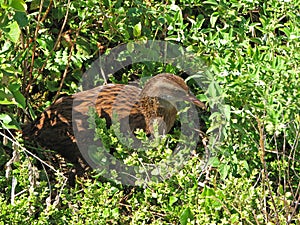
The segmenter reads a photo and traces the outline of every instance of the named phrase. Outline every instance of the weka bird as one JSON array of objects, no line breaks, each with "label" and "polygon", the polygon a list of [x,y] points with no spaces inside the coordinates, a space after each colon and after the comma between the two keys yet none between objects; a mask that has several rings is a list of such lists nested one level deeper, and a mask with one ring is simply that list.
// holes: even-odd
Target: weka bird
[{"label": "weka bird", "polygon": [[[201,108],[205,109],[205,104],[189,93],[189,89],[182,78],[171,74],[164,73],[155,76],[148,80],[143,89],[131,85],[113,84],[98,87],[69,96],[60,98],[52,105],[43,112],[35,121],[28,125],[23,130],[23,135],[24,139],[36,141],[42,146],[49,148],[58,152],[72,162],[76,162],[80,156],[74,131],[77,133],[88,133],[88,115],[89,107],[94,107],[99,116],[105,118],[108,127],[114,122],[113,118],[117,118],[121,125],[121,131],[130,130],[131,133],[138,128],[142,129],[150,135],[153,131],[154,120],[158,125],[159,133],[168,133],[174,124],[177,112],[176,106],[176,102],[188,101]],[[83,137],[91,135],[93,139],[93,134],[88,134]]]}]

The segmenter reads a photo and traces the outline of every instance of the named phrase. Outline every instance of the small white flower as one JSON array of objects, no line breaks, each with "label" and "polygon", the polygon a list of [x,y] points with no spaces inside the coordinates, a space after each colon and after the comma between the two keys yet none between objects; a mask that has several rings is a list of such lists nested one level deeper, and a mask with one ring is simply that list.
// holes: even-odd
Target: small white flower
[{"label": "small white flower", "polygon": [[220,42],[223,46],[224,45],[228,43],[228,41],[224,39],[221,39]]},{"label": "small white flower", "polygon": [[258,86],[265,86],[265,82],[261,80],[260,79],[257,83]]},{"label": "small white flower", "polygon": [[235,71],[232,73],[236,76],[240,76],[241,74],[241,72],[239,71]]},{"label": "small white flower", "polygon": [[300,37],[293,34],[291,34],[290,37],[291,40],[296,39],[298,39]]},{"label": "small white flower", "polygon": [[167,29],[169,30],[173,30],[175,28],[171,25],[169,25]]}]

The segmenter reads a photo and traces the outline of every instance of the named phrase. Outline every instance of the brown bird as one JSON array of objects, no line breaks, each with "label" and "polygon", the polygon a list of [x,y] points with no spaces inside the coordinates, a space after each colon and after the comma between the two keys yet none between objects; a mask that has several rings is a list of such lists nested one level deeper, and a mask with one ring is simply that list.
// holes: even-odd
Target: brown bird
[{"label": "brown bird", "polygon": [[159,134],[168,133],[174,124],[177,113],[176,102],[188,101],[205,110],[205,104],[200,101],[189,92],[189,88],[181,77],[165,73],[154,76],[147,81],[143,89],[131,85],[115,84],[110,84],[74,94],[75,95],[60,98],[52,105],[48,108],[33,122],[25,126],[23,130],[23,137],[27,140],[32,140],[47,148],[57,151],[70,161],[76,163],[81,156],[80,152],[78,149],[78,142],[77,138],[80,137],[80,142],[89,142],[84,139],[88,137],[93,139],[94,135],[89,128],[88,117],[88,112],[90,107],[94,108],[99,116],[106,119],[107,126],[110,126],[114,121],[114,117],[119,122],[121,131],[133,133],[138,128],[143,129],[148,135],[153,133],[154,122],[158,124]]}]

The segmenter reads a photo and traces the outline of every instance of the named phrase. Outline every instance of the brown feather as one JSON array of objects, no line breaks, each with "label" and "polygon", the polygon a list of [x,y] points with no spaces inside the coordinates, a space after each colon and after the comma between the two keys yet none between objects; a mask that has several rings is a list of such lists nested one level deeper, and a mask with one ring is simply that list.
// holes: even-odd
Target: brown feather
[{"label": "brown feather", "polygon": [[[125,130],[128,129],[133,132],[138,128],[142,129],[149,134],[153,133],[154,120],[158,123],[160,133],[168,133],[174,124],[177,112],[175,105],[175,101],[183,101],[187,99],[195,104],[203,104],[193,96],[189,95],[189,88],[180,77],[170,74],[160,74],[152,78],[146,83],[144,88],[142,89],[129,85],[115,84],[111,84],[94,88],[86,91],[77,93],[71,96],[63,97],[59,99],[42,113],[35,121],[27,125],[23,130],[23,135],[24,139],[38,142],[42,146],[52,149],[60,153],[72,162],[76,162],[81,155],[78,149],[74,133],[73,128],[80,132],[88,132],[88,107],[94,107],[99,116],[106,119],[107,126],[112,125],[113,115],[116,115],[121,124],[121,131],[123,126]],[[170,101],[165,100],[163,96],[172,96]],[[76,124],[72,124],[72,117],[76,119]],[[126,122],[129,121],[129,128]]]}]

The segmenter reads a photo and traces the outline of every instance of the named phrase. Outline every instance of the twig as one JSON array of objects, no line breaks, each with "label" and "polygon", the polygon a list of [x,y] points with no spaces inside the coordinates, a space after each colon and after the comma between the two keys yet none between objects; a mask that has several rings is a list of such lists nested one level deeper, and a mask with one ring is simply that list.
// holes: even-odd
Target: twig
[{"label": "twig", "polygon": [[14,200],[16,195],[15,194],[15,188],[17,184],[17,180],[14,175],[12,178],[11,196],[11,205],[14,205]]},{"label": "twig", "polygon": [[[16,145],[23,151],[39,161],[43,164],[47,166],[52,170],[66,179],[68,178],[66,177],[62,174],[62,173],[55,169],[50,165],[32,153],[22,146],[15,140],[14,140],[3,133],[1,131],[0,134],[2,136]],[[1,120],[0,122],[2,123]]]},{"label": "twig", "polygon": [[263,166],[262,174],[262,178],[263,182],[266,180],[267,187],[268,187],[272,204],[273,204],[275,216],[276,216],[277,223],[279,224],[279,218],[275,201],[273,197],[268,176],[267,165],[266,166],[265,155],[264,132],[264,128],[262,124],[261,123],[260,119],[256,117],[256,120],[258,124],[259,135],[260,137],[259,144],[260,156],[261,162]]},{"label": "twig", "polygon": [[[7,167],[6,174],[7,179],[9,175],[9,168],[10,166],[18,157],[17,147],[23,151],[26,153],[24,154],[28,154],[30,155],[36,159],[41,162],[43,168],[46,172],[44,165],[48,166],[51,170],[55,171],[56,173],[64,178],[64,181],[59,193],[59,194],[56,198],[54,203],[55,207],[58,204],[60,196],[61,196],[63,188],[64,188],[68,179],[68,178],[63,175],[62,173],[55,169],[50,165],[35,155],[19,144],[19,143],[8,129],[6,129],[11,137],[8,136],[1,132],[0,131],[0,135],[4,137],[4,139],[8,140],[8,141],[12,142],[14,147],[13,156],[6,164]],[[11,188],[12,186],[11,193],[11,204],[14,205],[14,201],[17,196],[22,194],[22,193],[26,192],[26,190],[22,190],[22,191],[16,194],[15,193],[15,189],[17,184],[17,180],[15,176],[13,176],[12,179],[12,183]],[[46,175],[49,185],[50,195],[49,197],[51,201],[51,187],[48,175],[47,176],[47,172]],[[4,127],[5,127],[3,123],[0,120],[0,124]],[[48,197],[46,200],[47,205],[47,201]]]},{"label": "twig", "polygon": [[73,42],[72,43],[70,50],[70,55],[69,53],[68,59],[65,70],[64,71],[60,84],[60,85],[56,93],[56,94],[53,99],[53,102],[55,102],[59,96],[65,80],[70,64],[71,59],[73,52],[77,37],[79,36],[79,33],[81,29],[82,25],[80,25],[76,32],[75,38]]},{"label": "twig", "polygon": [[[295,202],[294,201],[295,207],[294,206],[293,210],[290,216],[289,217],[289,221],[288,219],[287,224],[290,224],[292,219],[295,214],[297,209],[300,202],[300,194],[298,198]],[[298,190],[300,187],[300,182],[298,185]]]},{"label": "twig", "polygon": [[40,27],[41,15],[44,2],[44,0],[41,0],[40,5],[39,12],[38,16],[37,23],[34,35],[33,42],[34,42],[33,47],[31,61],[29,72],[29,77],[27,87],[25,89],[25,97],[27,97],[33,80],[32,76],[34,64],[34,61],[37,42],[36,42],[38,34],[39,29]]},{"label": "twig", "polygon": [[39,73],[42,73],[47,64],[48,59],[50,58],[52,54],[56,49],[60,42],[62,35],[64,29],[67,21],[68,15],[70,4],[70,0],[69,0],[67,5],[66,14],[64,18],[64,20],[59,33],[57,37],[56,41],[53,47],[49,53],[42,66],[39,71]]},{"label": "twig", "polygon": [[44,15],[41,20],[40,23],[43,23],[45,20],[50,11],[53,4],[53,0],[50,0],[49,4],[46,10]]}]

